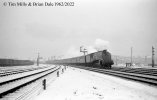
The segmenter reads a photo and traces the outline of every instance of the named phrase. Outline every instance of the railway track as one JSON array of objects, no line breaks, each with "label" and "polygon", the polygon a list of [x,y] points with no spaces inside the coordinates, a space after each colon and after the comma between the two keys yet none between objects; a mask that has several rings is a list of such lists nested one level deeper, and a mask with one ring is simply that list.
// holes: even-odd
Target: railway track
[{"label": "railway track", "polygon": [[13,70],[17,68],[11,69],[7,69],[1,70],[0,77],[0,100],[28,100],[32,97],[38,94],[50,84],[55,78],[59,76],[60,73],[64,73],[63,72],[65,68],[64,66],[43,66],[41,67],[34,67],[26,68],[15,70]]},{"label": "railway track", "polygon": [[157,69],[153,69],[143,68],[121,68],[113,67],[111,70],[123,72],[132,73],[140,74],[153,76],[157,76]]},{"label": "railway track", "polygon": [[1,67],[0,70],[0,77],[5,76],[16,74],[23,73],[24,72],[35,71],[33,70],[43,69],[49,66],[42,66],[38,67],[28,66],[30,67],[18,68],[20,67],[11,68],[7,68]]},{"label": "railway track", "polygon": [[106,74],[115,76],[124,78],[137,81],[144,83],[146,83],[150,85],[154,85],[157,86],[157,70],[155,69],[156,70],[152,69],[145,69],[141,68],[133,69],[129,68],[129,69],[122,68],[118,69],[120,68],[115,69],[117,68],[109,69],[104,69],[94,68],[88,67],[74,66],[74,67],[83,69],[96,72]]}]

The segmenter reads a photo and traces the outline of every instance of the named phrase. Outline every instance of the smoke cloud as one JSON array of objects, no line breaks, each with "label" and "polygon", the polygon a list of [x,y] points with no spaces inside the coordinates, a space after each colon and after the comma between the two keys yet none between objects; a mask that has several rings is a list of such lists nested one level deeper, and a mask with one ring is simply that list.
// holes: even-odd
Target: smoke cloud
[{"label": "smoke cloud", "polygon": [[[92,44],[94,45],[88,46],[84,46],[83,49],[86,48],[88,52],[87,53],[89,54],[94,52],[101,51],[106,49],[106,51],[109,47],[109,41],[104,40],[100,39],[96,39],[94,43]],[[81,53],[79,47],[71,46],[67,51],[64,56],[63,58],[69,58],[73,57],[82,56],[83,55],[82,51]]]},{"label": "smoke cloud", "polygon": [[97,50],[93,47],[95,46],[88,46],[87,48],[88,52],[88,55],[90,53],[97,52]]},{"label": "smoke cloud", "polygon": [[107,49],[105,50],[109,49],[109,41],[107,41],[100,39],[96,39],[94,44],[94,48],[98,51],[101,51]]}]

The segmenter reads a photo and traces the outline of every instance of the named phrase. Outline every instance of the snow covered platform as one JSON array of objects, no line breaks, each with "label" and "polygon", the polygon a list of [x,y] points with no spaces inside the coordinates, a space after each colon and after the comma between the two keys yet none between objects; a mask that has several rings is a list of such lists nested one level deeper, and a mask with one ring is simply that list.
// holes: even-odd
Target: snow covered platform
[{"label": "snow covered platform", "polygon": [[117,77],[101,74],[94,72],[86,71],[86,70],[69,67],[65,72],[64,74],[63,74],[53,82],[52,83],[46,90],[40,93],[34,100],[157,100],[157,87],[151,86],[133,81],[127,80],[122,79]]}]

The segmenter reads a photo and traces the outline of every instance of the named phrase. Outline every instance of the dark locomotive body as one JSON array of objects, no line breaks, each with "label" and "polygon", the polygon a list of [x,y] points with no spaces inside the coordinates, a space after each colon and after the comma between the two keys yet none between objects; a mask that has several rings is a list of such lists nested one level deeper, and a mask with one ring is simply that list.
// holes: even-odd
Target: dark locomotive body
[{"label": "dark locomotive body", "polygon": [[110,67],[114,64],[112,59],[111,56],[111,54],[106,50],[102,50],[104,51],[95,52],[97,53],[90,54],[90,57],[91,59],[93,54],[93,59],[91,60],[93,67],[97,67],[106,68],[112,68]]},{"label": "dark locomotive body", "polygon": [[87,66],[92,67],[107,68],[111,68],[112,64],[113,66],[113,61],[111,57],[111,54],[106,50],[102,50],[104,51],[100,51],[86,55],[87,56],[82,56],[71,58],[59,60],[47,61],[48,64],[56,64],[71,65],[76,65]]}]

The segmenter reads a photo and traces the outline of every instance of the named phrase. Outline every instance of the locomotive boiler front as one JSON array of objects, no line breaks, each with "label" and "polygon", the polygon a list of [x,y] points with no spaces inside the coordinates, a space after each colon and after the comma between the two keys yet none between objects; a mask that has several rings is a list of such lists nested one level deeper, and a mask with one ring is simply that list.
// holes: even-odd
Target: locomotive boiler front
[{"label": "locomotive boiler front", "polygon": [[111,68],[111,65],[115,64],[114,63],[111,57],[111,55],[107,50],[103,50],[102,53],[102,66],[104,67]]},{"label": "locomotive boiler front", "polygon": [[93,59],[93,67],[97,67],[106,68],[111,68],[111,65],[113,65],[113,61],[111,57],[111,54],[106,50],[102,50],[104,51],[100,51],[93,53],[93,57],[92,55]]}]

